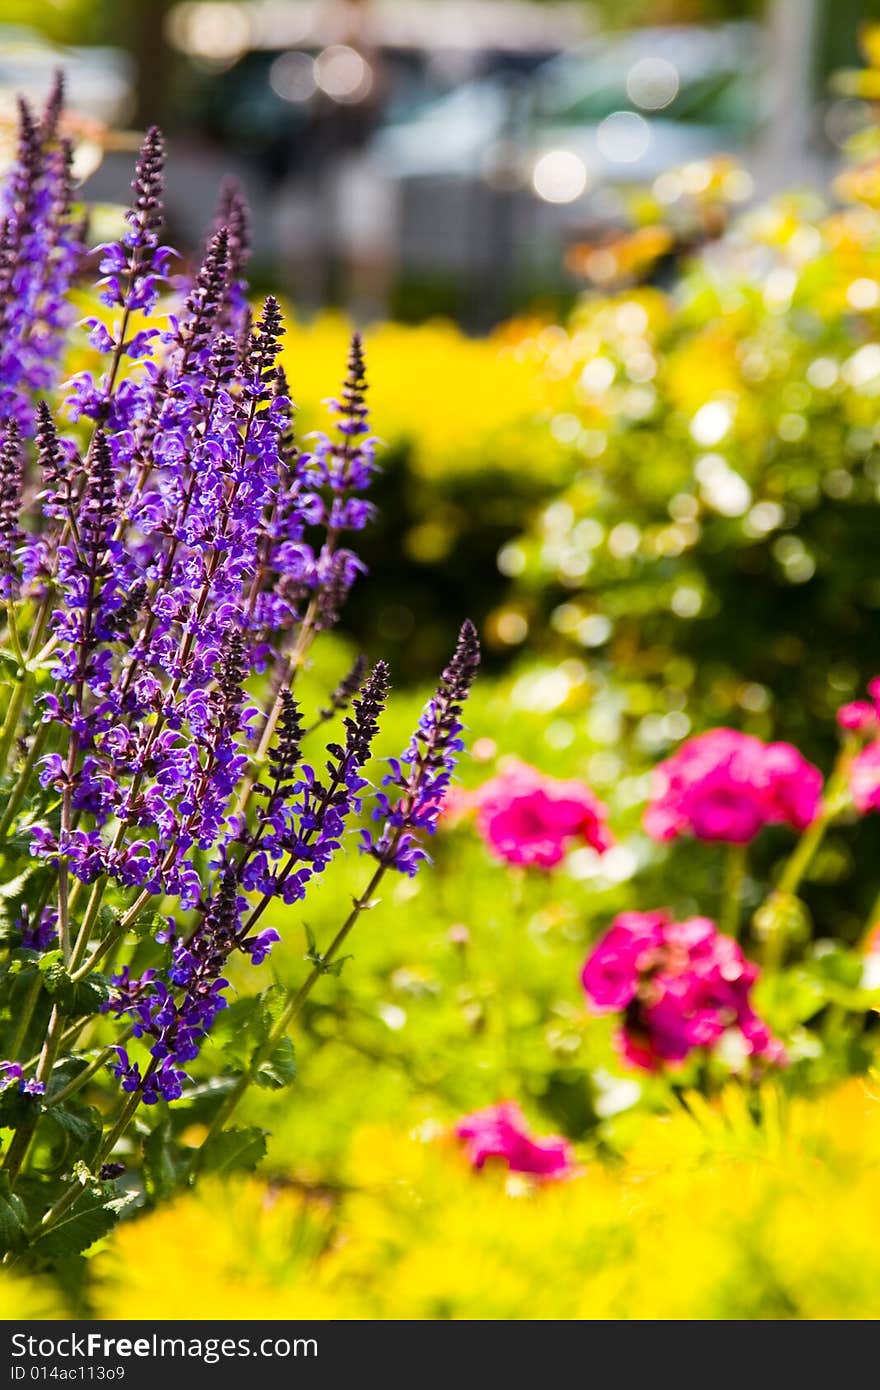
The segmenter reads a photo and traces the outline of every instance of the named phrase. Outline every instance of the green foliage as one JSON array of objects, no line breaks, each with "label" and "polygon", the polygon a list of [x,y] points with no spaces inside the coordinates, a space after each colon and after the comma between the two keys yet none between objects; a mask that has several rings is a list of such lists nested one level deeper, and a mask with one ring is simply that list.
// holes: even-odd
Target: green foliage
[{"label": "green foliage", "polygon": [[57,1001],[67,1017],[72,1019],[92,1014],[98,1011],[108,995],[109,980],[96,971],[75,982],[64,965],[60,949],[43,953],[39,960],[39,970],[46,989],[52,998]]},{"label": "green foliage", "polygon": [[35,1259],[54,1259],[78,1254],[88,1249],[109,1232],[115,1224],[126,1201],[118,1199],[108,1200],[101,1195],[87,1191],[45,1233],[33,1240],[31,1248]]},{"label": "green foliage", "polygon": [[290,1086],[297,1075],[296,1056],[293,1043],[289,1037],[283,1037],[264,1059],[261,1052],[254,1056],[260,1059],[253,1072],[253,1083],[262,1089],[274,1091]]},{"label": "green foliage", "polygon": [[235,1171],[254,1171],[266,1154],[266,1132],[255,1127],[234,1127],[212,1136],[205,1144],[201,1152],[200,1166],[201,1172],[222,1175]]}]

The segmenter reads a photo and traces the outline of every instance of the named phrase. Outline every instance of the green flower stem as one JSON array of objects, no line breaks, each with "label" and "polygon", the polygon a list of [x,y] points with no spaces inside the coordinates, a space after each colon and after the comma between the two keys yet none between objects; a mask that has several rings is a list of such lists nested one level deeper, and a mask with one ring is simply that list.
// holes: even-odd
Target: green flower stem
[{"label": "green flower stem", "polygon": [[856,749],[854,741],[848,738],[844,743],[828,781],[825,793],[818,814],[802,835],[794,851],[787,862],[776,888],[777,893],[795,895],[824,838],[827,829],[847,803],[850,765]]},{"label": "green flower stem", "polygon": [[98,915],[108,879],[104,876],[95,881],[71,954],[68,967],[73,978],[78,967],[81,963],[87,947],[93,925]]},{"label": "green flower stem", "polygon": [[719,923],[722,932],[735,938],[739,936],[742,891],[747,867],[747,848],[746,844],[732,843],[727,846],[723,877],[721,905]]},{"label": "green flower stem", "polygon": [[253,1080],[260,1066],[286,1034],[318,980],[337,957],[348,936],[362,913],[370,907],[374,895],[388,867],[380,863],[362,894],[353,901],[352,908],[321,960],[321,964],[316,964],[304,982],[296,992],[290,994],[284,1008],[263,1044],[256,1049],[249,1062],[219,1108],[201,1144],[193,1156],[191,1172],[197,1171],[205,1146],[226,1124]]},{"label": "green flower stem", "polygon": [[[14,1186],[26,1158],[39,1123],[40,1111],[34,1105],[34,1114],[27,1124],[20,1126],[15,1132],[6,1154],[2,1170],[8,1178],[11,1187]],[[57,1004],[53,1009],[46,1038],[37,1067],[36,1079],[45,1085],[51,1074],[60,1046],[64,1030],[64,1018]]]},{"label": "green flower stem", "polygon": [[20,665],[25,667],[26,659],[21,644],[18,631],[14,602],[10,598],[7,602],[8,629],[10,637],[12,649]]},{"label": "green flower stem", "polygon": [[51,588],[43,598],[32,629],[27,650],[21,655],[22,672],[9,703],[0,738],[0,771],[5,769],[17,733],[21,715],[32,686],[36,656],[43,642],[52,610],[52,593]]},{"label": "green flower stem", "polygon": [[[94,1021],[93,1016],[85,1016],[69,1026],[62,1034],[59,1043],[59,1051],[74,1040],[88,1024]],[[38,1065],[42,1055],[42,1051],[21,1064],[24,1071],[30,1071]]]},{"label": "green flower stem", "polygon": [[764,969],[770,974],[779,967],[785,958],[787,946],[786,911],[797,907],[797,896],[801,883],[815,856],[830,825],[849,804],[849,773],[852,759],[860,744],[849,736],[844,742],[828,781],[818,813],[802,835],[788,860],[776,885],[759,908],[754,920],[761,935],[761,919],[765,918],[763,954]]},{"label": "green flower stem", "polygon": [[128,1027],[118,1038],[116,1044],[109,1045],[103,1048],[90,1064],[46,1103],[46,1108],[51,1109],[56,1106],[62,1104],[78,1091],[113,1057],[117,1045],[124,1045],[132,1036],[132,1027]]},{"label": "green flower stem", "polygon": [[528,918],[526,906],[527,869],[516,867],[502,871],[513,880],[508,911],[506,915],[507,929],[501,931],[501,957],[506,965],[499,982],[497,1005],[501,1036],[501,1063],[506,1086],[513,1086],[517,1077],[516,1054],[516,1003],[522,980],[521,962],[523,937],[527,930]]},{"label": "green flower stem", "polygon": [[28,684],[27,673],[23,673],[17,682],[11,696],[0,736],[0,770],[5,769],[16,737],[22,712],[25,705],[28,693]]}]

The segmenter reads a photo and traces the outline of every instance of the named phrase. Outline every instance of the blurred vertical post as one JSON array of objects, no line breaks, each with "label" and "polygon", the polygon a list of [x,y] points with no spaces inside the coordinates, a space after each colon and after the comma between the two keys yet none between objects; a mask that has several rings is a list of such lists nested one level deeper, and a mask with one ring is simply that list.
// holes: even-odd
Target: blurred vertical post
[{"label": "blurred vertical post", "polygon": [[858,27],[866,9],[863,0],[770,0],[767,16],[770,52],[766,70],[767,97],[765,126],[757,164],[758,181],[761,193],[770,193],[783,186],[814,181],[825,173],[820,167],[829,152],[821,123],[821,112],[830,73],[838,66],[856,59]]},{"label": "blurred vertical post", "polygon": [[328,159],[319,174],[319,207],[327,225],[319,229],[319,244],[324,248],[325,268],[330,257],[329,280],[355,319],[369,319],[387,308],[393,230],[389,225],[391,191],[373,162],[367,148],[385,97],[381,50],[376,38],[374,0],[325,0],[323,29],[329,48],[341,46],[354,51],[364,63],[364,87],[349,96],[327,90],[329,98],[324,117],[324,148]]}]

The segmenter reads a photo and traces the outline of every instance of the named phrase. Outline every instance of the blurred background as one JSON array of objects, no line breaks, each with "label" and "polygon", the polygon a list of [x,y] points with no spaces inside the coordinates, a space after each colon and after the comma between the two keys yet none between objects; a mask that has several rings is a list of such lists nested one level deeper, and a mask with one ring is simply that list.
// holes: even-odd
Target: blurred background
[{"label": "blurred background", "polygon": [[5,0],[0,9],[0,103],[8,112],[18,89],[39,94],[60,62],[69,74],[70,105],[85,119],[89,139],[78,157],[89,202],[125,202],[133,142],[123,134],[157,120],[172,138],[168,199],[171,238],[183,247],[198,245],[224,172],[239,175],[254,209],[254,280],[281,288],[304,314],[338,304],[362,321],[388,316],[413,322],[439,311],[477,333],[528,305],[564,302],[579,282],[569,249],[585,241],[599,245],[630,219],[632,197],[650,188],[669,203],[677,192],[666,171],[726,153],[738,157],[728,192],[740,204],[797,181],[821,183],[860,118],[859,99],[828,92],[828,74],[856,60],[858,24],[880,4],[854,0],[438,0]]},{"label": "blurred background", "polygon": [[167,238],[192,264],[228,173],[243,183],[252,211],[254,293],[280,292],[286,308],[285,360],[303,437],[326,420],[323,402],[342,374],[352,323],[366,328],[373,425],[383,444],[377,520],[363,538],[370,579],[354,588],[343,634],[368,654],[389,656],[400,684],[432,680],[466,612],[481,624],[488,672],[518,681],[516,698],[546,714],[548,748],[565,755],[570,729],[551,712],[595,704],[602,680],[614,711],[599,732],[614,744],[628,730],[645,758],[673,747],[686,723],[733,722],[802,739],[830,726],[834,708],[880,667],[880,584],[874,575],[880,488],[880,140],[876,118],[880,84],[879,0],[5,0],[0,5],[0,130],[11,156],[16,91],[42,98],[58,65],[66,70],[77,173],[96,243],[118,235],[140,131],[157,120],[168,134]]}]

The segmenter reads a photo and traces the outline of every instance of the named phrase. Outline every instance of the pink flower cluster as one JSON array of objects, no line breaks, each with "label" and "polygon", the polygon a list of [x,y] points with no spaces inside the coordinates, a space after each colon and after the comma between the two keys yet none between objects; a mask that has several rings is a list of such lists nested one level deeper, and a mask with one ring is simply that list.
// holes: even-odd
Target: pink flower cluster
[{"label": "pink flower cluster", "polygon": [[618,1041],[628,1062],[647,1070],[658,1070],[666,1063],[682,1063],[696,1048],[711,1048],[728,1029],[738,1028],[750,1056],[772,1063],[784,1062],[784,1050],[750,1005],[750,993],[759,969],[745,958],[736,940],[719,933],[713,921],[700,916],[676,923],[663,911],[645,913],[631,912],[620,914],[589,956],[581,974],[582,983],[594,1013],[621,1013],[623,1017]]},{"label": "pink flower cluster", "polygon": [[527,1122],[520,1109],[514,1102],[501,1102],[465,1117],[456,1126],[456,1136],[464,1141],[469,1161],[479,1171],[489,1159],[497,1159],[505,1162],[511,1171],[531,1174],[545,1179],[566,1177],[574,1171],[574,1161],[570,1145],[561,1137],[536,1138],[530,1133]]},{"label": "pink flower cluster", "polygon": [[752,840],[766,824],[785,823],[800,831],[811,823],[818,811],[822,790],[822,774],[790,744],[781,742],[766,744],[756,737],[726,728],[717,728],[685,742],[673,756],[655,768],[644,825],[650,837],[665,842],[689,833],[702,840],[744,844]]},{"label": "pink flower cluster", "polygon": [[843,706],[837,711],[838,726],[845,731],[871,740],[855,754],[850,765],[849,780],[850,793],[856,808],[861,814],[880,809],[880,677],[876,677],[868,683],[868,693],[871,699],[855,701]]},{"label": "pink flower cluster", "polygon": [[603,854],[614,842],[606,823],[606,811],[587,785],[577,780],[559,780],[516,760],[473,793],[455,792],[444,807],[445,815],[457,816],[469,809],[476,809],[478,831],[493,854],[509,864],[550,870],[560,863],[568,847],[579,840]]}]

